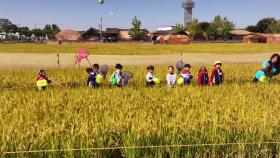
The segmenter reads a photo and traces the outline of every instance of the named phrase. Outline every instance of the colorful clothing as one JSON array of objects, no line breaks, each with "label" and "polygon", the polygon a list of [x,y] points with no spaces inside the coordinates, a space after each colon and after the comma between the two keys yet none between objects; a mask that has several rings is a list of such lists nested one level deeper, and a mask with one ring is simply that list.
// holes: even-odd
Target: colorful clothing
[{"label": "colorful clothing", "polygon": [[191,81],[191,80],[193,77],[190,72],[190,71],[185,69],[185,70],[182,71],[181,76],[184,80],[184,84],[187,85],[189,85]]},{"label": "colorful clothing", "polygon": [[91,88],[98,87],[99,85],[96,81],[96,80],[98,73],[94,72],[92,72],[91,74],[90,72],[87,82],[88,87]]},{"label": "colorful clothing", "polygon": [[112,75],[111,77],[111,81],[114,85],[119,86],[119,87],[123,85],[124,74],[123,73],[121,70],[117,69]]},{"label": "colorful clothing", "polygon": [[197,82],[198,86],[205,86],[209,84],[209,78],[208,73],[199,73],[197,78]]},{"label": "colorful clothing", "polygon": [[36,79],[36,83],[39,90],[45,90],[47,88],[48,84],[52,83],[51,82],[51,80],[49,80],[46,76],[40,75],[38,75]]},{"label": "colorful clothing", "polygon": [[215,67],[214,68],[211,73],[210,80],[209,82],[212,84],[217,85],[219,85],[223,84],[224,80],[224,74],[222,70]]},{"label": "colorful clothing", "polygon": [[273,76],[278,73],[278,69],[277,67],[270,64],[268,60],[267,60],[263,62],[262,65],[263,69],[257,72],[255,78],[262,82],[266,82],[272,78],[272,76]]}]

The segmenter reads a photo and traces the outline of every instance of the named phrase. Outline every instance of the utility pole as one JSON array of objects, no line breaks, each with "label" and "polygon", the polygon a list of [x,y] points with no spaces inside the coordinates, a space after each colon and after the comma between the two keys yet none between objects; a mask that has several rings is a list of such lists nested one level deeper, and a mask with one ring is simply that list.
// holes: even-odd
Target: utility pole
[{"label": "utility pole", "polygon": [[102,43],[102,36],[103,38],[102,33],[103,25],[102,27],[103,23],[103,19],[101,17],[100,22],[100,40]]}]

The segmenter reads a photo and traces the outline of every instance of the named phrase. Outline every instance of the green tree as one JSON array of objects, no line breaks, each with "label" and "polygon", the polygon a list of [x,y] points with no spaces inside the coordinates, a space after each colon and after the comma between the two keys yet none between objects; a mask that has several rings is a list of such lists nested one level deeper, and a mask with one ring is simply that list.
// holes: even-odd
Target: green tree
[{"label": "green tree", "polygon": [[234,23],[230,21],[226,18],[222,18],[222,17],[218,15],[218,16],[215,17],[212,23],[211,23],[207,32],[211,39],[215,40],[222,37],[225,39],[228,35],[229,37],[230,30],[231,32],[234,28]]},{"label": "green tree", "polygon": [[44,35],[47,35],[50,39],[54,39],[56,34],[59,32],[60,32],[60,28],[55,24],[49,25],[51,24],[47,24],[47,26],[46,24],[43,30]]},{"label": "green tree", "polygon": [[28,37],[31,36],[31,32],[28,27],[18,27],[17,31],[20,35],[24,35]]},{"label": "green tree", "polygon": [[219,15],[215,17],[212,23],[211,23],[207,32],[210,37],[215,40],[216,38],[217,40],[217,37],[222,35],[221,28],[222,30],[223,24],[223,18],[222,20],[221,15],[220,17]]},{"label": "green tree", "polygon": [[194,19],[187,27],[187,29],[190,33],[190,36],[193,37],[194,41],[199,35],[200,37],[203,33],[203,31],[199,24],[198,19]]},{"label": "green tree", "polygon": [[208,22],[200,22],[199,25],[202,31],[205,33],[207,32],[210,26],[210,23]]},{"label": "green tree", "polygon": [[141,29],[141,25],[142,26],[140,19],[139,21],[136,16],[135,16],[133,20],[132,21],[132,28],[130,30],[129,34],[132,38],[134,40],[142,40],[147,34],[147,30]]},{"label": "green tree", "polygon": [[31,33],[35,35],[36,37],[43,36],[45,35],[43,30],[41,29],[34,29],[30,31],[32,32]]},{"label": "green tree", "polygon": [[6,19],[0,19],[0,32],[13,33],[17,32],[17,26],[13,24],[10,20]]},{"label": "green tree", "polygon": [[185,33],[186,29],[184,26],[185,25],[180,24],[176,24],[174,30],[173,34],[176,35],[187,34]]},{"label": "green tree", "polygon": [[279,25],[278,21],[274,18],[265,18],[261,20],[257,23],[255,32],[264,33],[278,33],[280,32]]},{"label": "green tree", "polygon": [[234,26],[233,22],[229,21],[226,17],[223,19],[223,25],[221,29],[222,37],[223,35],[224,39],[227,39],[230,34],[231,31],[234,30],[235,24]]},{"label": "green tree", "polygon": [[250,32],[258,32],[256,30],[256,26],[252,25],[248,25],[250,26],[247,26],[246,30]]}]

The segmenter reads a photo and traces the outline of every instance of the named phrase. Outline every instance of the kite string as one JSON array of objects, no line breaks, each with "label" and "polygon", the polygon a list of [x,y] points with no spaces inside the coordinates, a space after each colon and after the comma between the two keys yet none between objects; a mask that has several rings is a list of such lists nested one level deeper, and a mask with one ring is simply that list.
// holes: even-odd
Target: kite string
[{"label": "kite string", "polygon": [[130,149],[152,149],[167,148],[186,147],[208,147],[227,146],[246,145],[279,145],[280,143],[280,142],[247,142],[243,143],[225,143],[207,144],[194,144],[176,145],[160,145],[152,146],[154,145],[146,146],[132,146],[114,147],[88,148],[70,149],[57,149],[49,150],[39,150],[21,151],[12,151],[2,152],[2,154],[6,155],[13,154],[20,154],[37,153],[41,153],[60,152],[64,152],[83,151],[98,151],[111,150]]}]

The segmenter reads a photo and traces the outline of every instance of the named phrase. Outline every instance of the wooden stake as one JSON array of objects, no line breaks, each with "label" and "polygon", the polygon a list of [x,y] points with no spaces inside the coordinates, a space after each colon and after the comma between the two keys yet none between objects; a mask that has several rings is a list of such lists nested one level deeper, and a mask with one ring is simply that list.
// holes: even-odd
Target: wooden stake
[{"label": "wooden stake", "polygon": [[57,62],[59,68],[60,66],[60,55],[61,54],[57,53]]},{"label": "wooden stake", "polygon": [[86,56],[86,59],[90,65],[92,68],[93,66],[88,58]]}]

